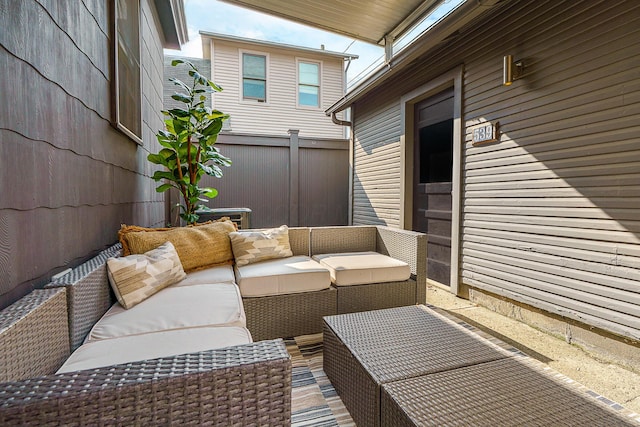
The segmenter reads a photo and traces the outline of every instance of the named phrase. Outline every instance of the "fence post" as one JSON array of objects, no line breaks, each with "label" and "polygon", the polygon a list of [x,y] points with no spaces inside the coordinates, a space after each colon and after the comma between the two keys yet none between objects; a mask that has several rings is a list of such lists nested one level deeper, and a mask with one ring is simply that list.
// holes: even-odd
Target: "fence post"
[{"label": "fence post", "polygon": [[289,189],[289,226],[295,226],[299,225],[299,146],[299,130],[290,129],[288,132],[290,136],[290,146],[289,150],[290,154],[289,165],[290,176]]}]

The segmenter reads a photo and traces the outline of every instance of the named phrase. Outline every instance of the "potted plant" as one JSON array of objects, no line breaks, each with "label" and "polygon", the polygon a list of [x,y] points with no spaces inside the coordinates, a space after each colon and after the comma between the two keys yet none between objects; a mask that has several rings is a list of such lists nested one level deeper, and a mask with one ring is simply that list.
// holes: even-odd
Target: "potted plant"
[{"label": "potted plant", "polygon": [[182,64],[190,68],[188,75],[193,78],[193,83],[189,85],[176,78],[168,79],[181,89],[172,96],[174,100],[184,103],[185,107],[161,111],[166,116],[164,129],[155,134],[162,148],[157,154],[149,154],[147,158],[151,162],[162,166],[166,169],[156,171],[152,178],[156,181],[164,181],[156,188],[156,192],[164,192],[175,187],[180,193],[184,204],[179,204],[180,216],[187,224],[194,224],[200,216],[195,212],[211,210],[201,203],[216,197],[218,193],[217,189],[206,187],[201,189],[198,184],[203,175],[222,177],[222,166],[229,167],[232,161],[221,154],[214,145],[224,122],[230,116],[205,105],[207,93],[219,92],[223,89],[202,75],[191,62],[182,60],[172,60],[172,67]]}]

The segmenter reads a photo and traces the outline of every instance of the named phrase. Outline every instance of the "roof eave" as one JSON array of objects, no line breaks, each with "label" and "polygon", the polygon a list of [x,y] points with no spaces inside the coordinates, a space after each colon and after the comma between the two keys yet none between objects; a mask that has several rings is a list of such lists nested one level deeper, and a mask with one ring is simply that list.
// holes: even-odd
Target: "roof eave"
[{"label": "roof eave", "polygon": [[164,42],[163,47],[173,49],[180,49],[182,44],[188,42],[188,34],[183,0],[155,0],[155,4],[164,37]]},{"label": "roof eave", "polygon": [[433,49],[467,23],[502,1],[508,0],[489,0],[481,2],[477,0],[466,0],[466,2],[457,8],[392,58],[385,64],[375,70],[364,80],[352,89],[344,96],[325,111],[327,117],[346,109],[406,67],[415,59]]},{"label": "roof eave", "polygon": [[[236,36],[203,31],[198,32],[202,37],[204,50],[206,50],[210,39],[228,41],[281,49],[285,49],[299,51],[303,51],[315,54],[337,57],[348,59],[356,59],[360,56],[354,54],[337,52],[307,47],[274,42],[252,39]],[[208,39],[206,43],[204,39]],[[203,54],[207,54],[204,51]]]}]

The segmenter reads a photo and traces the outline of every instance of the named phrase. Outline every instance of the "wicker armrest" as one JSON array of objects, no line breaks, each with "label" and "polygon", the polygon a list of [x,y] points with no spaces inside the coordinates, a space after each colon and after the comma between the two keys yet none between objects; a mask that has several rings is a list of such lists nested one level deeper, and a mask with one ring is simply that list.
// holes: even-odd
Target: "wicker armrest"
[{"label": "wicker armrest", "polygon": [[0,312],[0,382],[21,380],[27,378],[49,374],[56,371],[69,356],[70,352],[67,315],[67,302],[65,289],[57,289],[35,290]]},{"label": "wicker armrest", "polygon": [[272,340],[214,350],[56,375],[52,375],[16,382],[0,383],[0,425],[248,425],[289,425],[291,416],[291,361],[282,340]]},{"label": "wicker armrest", "polygon": [[423,233],[381,226],[377,226],[377,234],[376,251],[407,263],[410,267],[412,275],[416,276],[416,281],[418,288],[417,303],[422,304],[426,303],[427,254],[427,236]]}]

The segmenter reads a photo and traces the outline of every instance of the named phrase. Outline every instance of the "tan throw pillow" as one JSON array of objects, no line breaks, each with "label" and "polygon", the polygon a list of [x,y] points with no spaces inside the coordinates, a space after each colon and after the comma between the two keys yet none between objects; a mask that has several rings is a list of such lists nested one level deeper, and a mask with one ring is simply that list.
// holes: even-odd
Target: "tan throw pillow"
[{"label": "tan throw pillow", "polygon": [[245,232],[233,232],[229,234],[233,252],[237,267],[264,260],[289,257],[293,255],[289,242],[288,231],[288,227],[284,224],[282,227],[261,231]]},{"label": "tan throw pillow", "polygon": [[234,259],[228,234],[236,230],[235,224],[230,219],[193,226],[157,229],[122,225],[118,235],[123,247],[123,255],[136,254],[142,254],[159,246],[167,241],[171,242],[175,248],[185,271],[188,272],[218,265],[231,264]]},{"label": "tan throw pillow", "polygon": [[164,288],[180,281],[186,276],[175,248],[169,241],[157,248],[142,254],[137,254],[115,258],[110,258],[106,261],[108,278],[119,302],[125,309],[129,309]]}]

